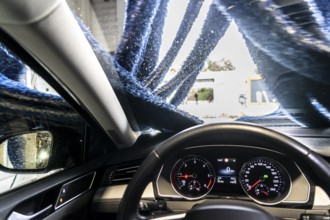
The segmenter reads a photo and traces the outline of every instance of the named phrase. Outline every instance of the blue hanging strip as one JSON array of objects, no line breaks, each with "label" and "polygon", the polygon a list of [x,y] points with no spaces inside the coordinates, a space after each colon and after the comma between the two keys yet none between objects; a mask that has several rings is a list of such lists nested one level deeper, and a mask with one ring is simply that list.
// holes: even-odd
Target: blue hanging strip
[{"label": "blue hanging strip", "polygon": [[[191,74],[193,74],[196,69],[201,68],[205,61],[209,55],[213,50],[226,31],[230,23],[226,16],[219,10],[216,4],[211,4],[209,8],[208,14],[203,26],[202,31],[193,49],[190,53],[188,57],[185,61],[180,71],[167,83],[163,86],[157,90],[157,94],[162,97],[166,98],[172,94],[180,85],[184,86],[183,82],[187,80]],[[199,74],[196,71],[195,74]]]},{"label": "blue hanging strip", "polygon": [[151,26],[161,1],[162,0],[128,0],[127,3],[125,25],[123,34],[114,57],[116,62],[123,68],[133,76],[135,76],[138,65],[146,47],[151,30]]},{"label": "blue hanging strip", "polygon": [[144,84],[148,87],[153,90],[159,85],[165,76],[176,57],[184,42],[194,23],[198,15],[203,4],[204,0],[191,0],[188,5],[185,14],[181,23],[178,31],[174,39],[170,48],[163,59],[154,71],[150,72],[144,81]]},{"label": "blue hanging strip", "polygon": [[163,29],[167,12],[167,10],[168,0],[161,0],[160,6],[159,7],[157,11],[157,13],[151,26],[151,31],[145,51],[141,57],[139,67],[138,65],[138,70],[136,72],[136,77],[138,81],[142,82],[149,74],[153,72],[157,64],[158,60],[159,52],[162,42]]},{"label": "blue hanging strip", "polygon": [[115,69],[113,65],[113,59],[109,52],[105,51],[100,44],[94,37],[90,31],[85,25],[81,19],[80,20],[78,16],[74,16],[77,21],[86,38],[90,44],[103,69],[106,74],[108,79],[115,90],[120,90],[122,87],[122,83],[120,78],[119,75]]},{"label": "blue hanging strip", "polygon": [[[257,48],[245,37],[244,38],[251,56],[263,78],[268,88],[276,98],[281,105],[280,111],[285,114],[285,116],[296,124],[302,127],[316,127],[329,126],[330,122],[328,118],[324,116],[324,109],[329,108],[330,106],[327,95],[324,91],[330,91],[330,86],[317,82],[287,68],[278,63],[262,51]],[[316,108],[322,105],[324,108]],[[267,118],[267,116],[262,117],[258,119]],[[320,105],[313,105],[318,102]],[[257,120],[258,116],[253,118]]]},{"label": "blue hanging strip", "polygon": [[329,0],[304,0],[308,5],[310,9],[312,12],[313,16],[320,26],[323,34],[324,33],[325,34],[328,41],[329,43],[330,41],[330,4]]},{"label": "blue hanging strip", "polygon": [[[141,130],[147,130],[151,128],[166,132],[178,131],[194,125],[202,123],[202,121],[196,117],[189,114],[178,109],[174,106],[168,103],[149,89],[144,86],[129,72],[124,68],[107,52],[103,49],[84,24],[78,19],[77,19],[86,37],[90,43],[103,68],[107,75],[117,94],[124,94],[128,101],[134,111],[135,118],[140,129]],[[166,118],[172,118],[180,123],[172,123]],[[119,84],[116,79],[118,74],[120,80]],[[159,118],[159,114],[163,115],[164,119]],[[113,70],[114,65],[118,73]]]},{"label": "blue hanging strip", "polygon": [[14,118],[18,116],[43,120],[47,119],[47,120],[59,123],[76,124],[81,123],[79,115],[59,96],[45,93],[26,87],[25,82],[20,81],[20,74],[25,76],[26,66],[22,62],[2,45],[0,43],[0,115],[2,119],[7,118]]},{"label": "blue hanging strip", "polygon": [[194,84],[196,80],[196,79],[204,65],[204,63],[203,63],[195,69],[188,77],[185,81],[184,80],[175,93],[174,97],[171,99],[170,103],[176,106],[180,105],[185,99],[187,96],[190,90]]},{"label": "blue hanging strip", "polygon": [[298,26],[279,10],[278,10],[272,0],[243,0],[235,2],[231,0],[217,0],[222,10],[230,15],[246,37],[256,47],[261,50],[275,61],[290,70],[320,82],[324,82],[330,85],[328,78],[328,71],[330,68],[330,46],[324,41],[314,38],[307,32]]},{"label": "blue hanging strip", "polygon": [[7,50],[6,46],[5,48],[0,42],[0,72],[7,77],[12,80],[16,81],[20,81],[22,75],[25,75],[25,66],[20,60]]}]

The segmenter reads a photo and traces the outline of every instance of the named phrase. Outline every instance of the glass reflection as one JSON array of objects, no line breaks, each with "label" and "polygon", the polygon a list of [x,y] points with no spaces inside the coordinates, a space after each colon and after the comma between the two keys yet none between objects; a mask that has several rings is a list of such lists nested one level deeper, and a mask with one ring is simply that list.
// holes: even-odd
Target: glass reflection
[{"label": "glass reflection", "polygon": [[17,135],[9,138],[0,144],[0,164],[5,167],[10,169],[19,170],[26,170],[43,169],[47,167],[51,153],[52,141],[52,134],[47,131],[39,131],[37,132]]}]

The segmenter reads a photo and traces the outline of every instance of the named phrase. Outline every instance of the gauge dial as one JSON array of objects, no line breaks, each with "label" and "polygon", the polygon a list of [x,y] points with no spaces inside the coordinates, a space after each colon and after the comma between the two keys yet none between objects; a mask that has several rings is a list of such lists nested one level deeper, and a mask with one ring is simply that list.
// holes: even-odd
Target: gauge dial
[{"label": "gauge dial", "polygon": [[289,176],[287,172],[282,165],[275,161],[271,159],[267,158],[254,158],[244,164],[240,172],[240,182],[244,191],[246,192],[246,194],[259,203],[266,204],[276,204],[284,200],[288,195],[291,188],[291,181]]},{"label": "gauge dial", "polygon": [[209,193],[214,185],[214,181],[215,177],[213,168],[209,162],[205,158],[198,156],[187,156],[177,161],[172,170],[171,175],[171,183],[174,190],[179,194],[184,197],[188,199],[197,199],[202,197]]}]

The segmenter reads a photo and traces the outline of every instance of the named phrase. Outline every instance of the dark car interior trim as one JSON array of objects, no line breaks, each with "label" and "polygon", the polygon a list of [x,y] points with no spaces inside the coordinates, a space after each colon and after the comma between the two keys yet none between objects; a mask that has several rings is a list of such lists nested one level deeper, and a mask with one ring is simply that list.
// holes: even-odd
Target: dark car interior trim
[{"label": "dark car interior trim", "polygon": [[[76,178],[78,178],[99,169],[101,167],[103,167],[107,157],[103,157],[96,160],[91,161],[79,166],[63,171],[59,172],[48,177],[37,181],[19,188],[14,191],[10,191],[2,195],[2,199],[0,201],[0,219],[6,219],[12,211],[14,211],[23,214],[30,213],[32,210],[25,208],[33,205],[34,214],[51,204],[55,207],[55,204],[58,198],[62,185],[71,181]],[[98,175],[96,175],[94,183],[92,187],[94,193],[94,188],[100,181]],[[80,200],[75,200],[62,207],[61,209],[65,207],[69,204]]]},{"label": "dark car interior trim", "polygon": [[61,207],[69,202],[73,200],[90,190],[94,181],[95,176],[97,172],[92,172],[69,182],[65,184],[61,187],[55,207],[55,210]]}]

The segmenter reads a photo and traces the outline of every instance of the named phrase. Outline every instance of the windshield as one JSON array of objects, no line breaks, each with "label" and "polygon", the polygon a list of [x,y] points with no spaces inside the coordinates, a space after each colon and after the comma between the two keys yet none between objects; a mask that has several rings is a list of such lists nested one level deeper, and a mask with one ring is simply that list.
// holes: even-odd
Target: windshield
[{"label": "windshield", "polygon": [[[67,1],[75,15],[81,19],[98,43],[91,42],[93,46],[98,45],[107,53],[112,55],[112,61],[127,92],[141,95],[135,98],[151,101],[152,105],[160,106],[180,114],[196,123],[223,122],[238,120],[264,124],[268,126],[294,126],[321,127],[328,126],[327,105],[323,99],[328,87],[321,75],[325,70],[323,59],[328,48],[327,19],[327,7],[318,1],[306,1],[302,0],[289,3],[278,1],[235,1],[187,0],[177,1],[173,0],[143,1],[119,1],[110,0],[85,2],[75,1]],[[321,54],[318,60],[312,57],[317,53]],[[301,65],[312,62],[314,69],[309,65]]]}]

